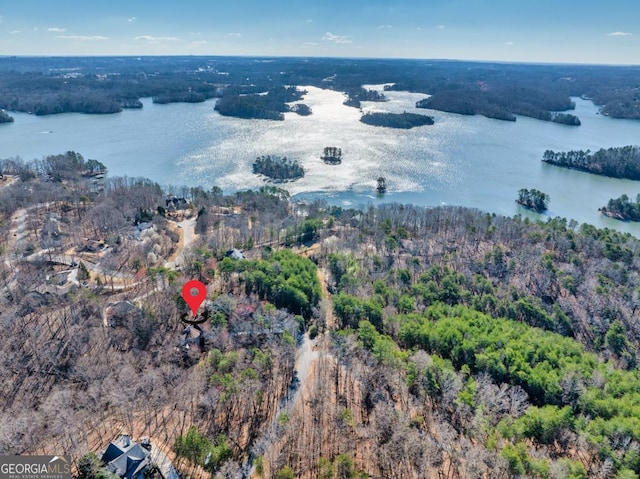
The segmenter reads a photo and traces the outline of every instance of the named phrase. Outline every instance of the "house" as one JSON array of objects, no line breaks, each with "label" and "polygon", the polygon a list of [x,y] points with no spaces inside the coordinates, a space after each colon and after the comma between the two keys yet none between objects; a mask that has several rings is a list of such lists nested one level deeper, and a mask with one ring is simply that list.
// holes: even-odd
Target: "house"
[{"label": "house", "polygon": [[184,210],[189,209],[190,205],[190,201],[185,198],[178,198],[174,196],[170,195],[165,199],[166,208],[170,213],[171,211]]},{"label": "house", "polygon": [[144,479],[144,472],[151,463],[151,445],[148,440],[144,440],[139,444],[132,440],[129,435],[125,434],[111,442],[102,455],[101,459],[107,469],[122,478],[129,479]]},{"label": "house", "polygon": [[229,258],[238,260],[242,259],[246,259],[244,253],[240,250],[234,248],[234,249],[229,250],[225,253],[225,257],[229,257]]}]

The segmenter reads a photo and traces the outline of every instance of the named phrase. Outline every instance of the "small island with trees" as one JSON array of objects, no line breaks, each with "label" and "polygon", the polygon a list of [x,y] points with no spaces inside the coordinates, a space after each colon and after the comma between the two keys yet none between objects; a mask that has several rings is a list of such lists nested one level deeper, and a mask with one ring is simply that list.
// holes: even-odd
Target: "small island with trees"
[{"label": "small island with trees", "polygon": [[378,194],[378,195],[382,195],[387,192],[386,179],[383,177],[379,177],[377,180],[377,185],[376,190]]},{"label": "small island with trees", "polygon": [[305,176],[304,168],[295,160],[289,160],[286,156],[282,157],[269,155],[257,157],[253,164],[253,173],[263,175],[276,182],[294,181]]},{"label": "small island with trees", "polygon": [[549,197],[547,194],[535,189],[520,189],[518,192],[518,198],[516,202],[526,208],[534,211],[538,213],[542,213],[548,209]]},{"label": "small island with trees", "polygon": [[603,176],[636,180],[640,180],[640,147],[636,146],[625,146],[606,149],[601,149],[594,153],[589,150],[574,150],[566,152],[556,152],[549,150],[544,152],[542,161],[553,165],[582,171]]},{"label": "small island with trees", "polygon": [[332,147],[325,147],[321,158],[325,163],[334,165],[342,163],[342,152],[341,148],[330,146]]},{"label": "small island with trees", "polygon": [[429,116],[405,112],[400,114],[392,113],[383,113],[379,112],[373,113],[367,113],[362,116],[360,121],[368,125],[385,127],[403,129],[409,129],[420,126],[429,125],[433,125],[434,121],[433,117]]},{"label": "small island with trees", "polygon": [[0,110],[0,124],[3,123],[9,123],[14,121],[13,117],[9,115],[6,111],[2,110]]},{"label": "small island with trees", "polygon": [[627,221],[640,222],[640,195],[637,195],[635,201],[632,201],[625,193],[616,199],[610,199],[608,203],[605,207],[599,208],[599,211],[605,216],[622,221]]},{"label": "small island with trees", "polygon": [[347,99],[343,103],[344,105],[356,108],[361,108],[361,101],[380,102],[384,102],[388,101],[385,95],[375,90],[367,89],[360,87],[360,88],[348,90],[344,93],[347,95]]}]

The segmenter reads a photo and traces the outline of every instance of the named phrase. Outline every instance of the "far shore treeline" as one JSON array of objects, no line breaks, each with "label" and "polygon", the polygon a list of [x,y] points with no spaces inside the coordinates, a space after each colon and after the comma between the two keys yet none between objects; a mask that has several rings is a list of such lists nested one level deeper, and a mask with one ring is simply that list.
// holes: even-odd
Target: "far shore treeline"
[{"label": "far shore treeline", "polygon": [[[318,58],[285,58],[195,57],[60,57],[56,58],[18,57],[0,58],[0,109],[42,115],[69,112],[94,113],[116,113],[125,108],[142,108],[141,98],[150,97],[155,103],[198,102],[219,97],[218,108],[219,113],[248,118],[282,119],[286,102],[296,101],[295,87],[308,85],[343,92],[347,97],[345,104],[359,108],[362,101],[386,101],[385,95],[362,85],[386,84],[385,90],[417,92],[432,96],[417,103],[418,107],[465,114],[478,114],[503,120],[515,120],[515,114],[571,125],[580,125],[580,119],[567,112],[575,107],[570,97],[588,98],[601,107],[602,113],[615,118],[640,119],[640,104],[637,100],[637,71],[632,67],[561,65],[496,64],[442,61]],[[298,114],[310,114],[306,107],[294,107]]]}]

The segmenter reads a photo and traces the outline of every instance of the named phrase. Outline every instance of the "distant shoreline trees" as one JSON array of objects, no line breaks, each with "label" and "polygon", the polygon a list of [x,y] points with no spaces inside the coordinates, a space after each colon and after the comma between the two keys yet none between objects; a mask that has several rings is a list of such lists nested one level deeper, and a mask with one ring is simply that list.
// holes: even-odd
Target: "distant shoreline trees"
[{"label": "distant shoreline trees", "polygon": [[258,157],[253,164],[253,174],[261,174],[277,182],[290,181],[294,181],[305,176],[304,168],[295,160],[289,160],[286,156],[283,157],[267,155]]},{"label": "distant shoreline trees", "polygon": [[298,90],[295,86],[284,87],[284,86],[271,88],[266,93],[242,94],[235,90],[227,93],[221,98],[217,102],[214,109],[224,116],[229,116],[247,119],[263,119],[283,121],[285,112],[293,111],[303,116],[311,114],[311,109],[306,105],[299,104],[289,108],[287,103],[300,100],[306,92]]},{"label": "distant shoreline trees", "polygon": [[518,193],[518,198],[516,202],[521,205],[536,212],[541,213],[548,209],[549,196],[547,194],[535,189],[520,189]]},{"label": "distant shoreline trees", "polygon": [[347,99],[343,103],[344,105],[356,108],[361,108],[361,101],[384,102],[388,101],[385,95],[375,90],[370,89],[366,89],[361,87],[362,88],[351,89],[346,91]]},{"label": "distant shoreline trees", "polygon": [[479,114],[489,118],[507,121],[516,121],[516,115],[525,116],[545,121],[549,121],[566,125],[579,126],[581,122],[577,116],[551,110],[569,110],[575,108],[575,104],[568,98],[562,98],[554,94],[535,91],[510,90],[506,89],[500,93],[475,89],[468,87],[439,91],[428,98],[420,100],[416,103],[416,108],[426,108],[466,115],[472,115]]},{"label": "distant shoreline trees", "polygon": [[583,171],[599,175],[617,178],[622,178],[634,180],[640,180],[640,147],[636,146],[627,146],[605,149],[601,149],[594,153],[589,150],[574,150],[566,152],[556,152],[549,150],[544,152],[542,160],[543,162],[557,166]]}]

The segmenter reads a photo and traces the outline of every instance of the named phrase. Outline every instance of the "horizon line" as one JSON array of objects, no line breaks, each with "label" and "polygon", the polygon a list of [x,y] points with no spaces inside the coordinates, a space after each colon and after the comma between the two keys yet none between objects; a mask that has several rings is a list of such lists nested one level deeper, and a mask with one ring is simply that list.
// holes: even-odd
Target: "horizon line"
[{"label": "horizon line", "polygon": [[450,58],[429,58],[407,57],[376,57],[336,56],[309,56],[287,55],[251,55],[247,54],[237,55],[213,54],[185,54],[143,55],[129,54],[123,55],[115,54],[93,55],[59,55],[21,54],[17,55],[1,54],[0,60],[24,58],[32,59],[77,58],[175,58],[233,58],[256,59],[290,59],[303,60],[307,59],[326,60],[348,60],[389,61],[452,62],[466,63],[518,65],[575,66],[627,67],[640,67],[640,63],[611,63],[556,61],[508,60],[472,59]]}]

